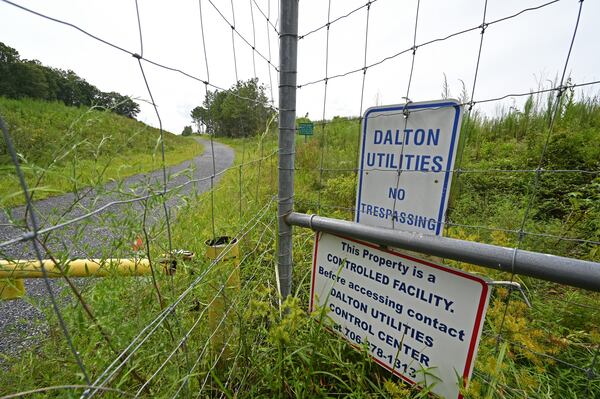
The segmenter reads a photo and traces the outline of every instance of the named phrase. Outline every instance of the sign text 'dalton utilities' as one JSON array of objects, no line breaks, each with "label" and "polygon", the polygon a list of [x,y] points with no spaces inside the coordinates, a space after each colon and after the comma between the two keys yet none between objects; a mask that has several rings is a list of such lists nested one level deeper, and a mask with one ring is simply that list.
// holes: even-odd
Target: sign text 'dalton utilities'
[{"label": "sign text 'dalton utilities'", "polygon": [[374,107],[366,111],[362,121],[361,140],[355,221],[362,224],[435,235],[440,235],[446,211],[459,136],[462,108],[456,100],[440,100],[438,101]]}]

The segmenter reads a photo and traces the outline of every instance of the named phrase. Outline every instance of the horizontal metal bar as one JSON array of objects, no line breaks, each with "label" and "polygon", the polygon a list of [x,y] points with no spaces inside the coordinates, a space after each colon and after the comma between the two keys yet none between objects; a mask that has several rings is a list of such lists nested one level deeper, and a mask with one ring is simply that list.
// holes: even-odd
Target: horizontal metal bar
[{"label": "horizontal metal bar", "polygon": [[600,292],[600,263],[593,262],[510,248],[450,238],[425,235],[421,234],[368,226],[352,222],[318,216],[292,212],[284,218],[288,224],[312,229],[318,231],[342,235],[379,244],[460,261],[489,268],[518,274],[589,290]]}]

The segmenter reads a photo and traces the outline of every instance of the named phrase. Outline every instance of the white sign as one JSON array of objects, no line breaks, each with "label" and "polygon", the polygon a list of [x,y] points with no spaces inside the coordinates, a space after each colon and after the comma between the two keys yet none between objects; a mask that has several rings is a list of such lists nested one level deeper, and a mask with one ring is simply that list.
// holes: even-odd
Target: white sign
[{"label": "white sign", "polygon": [[440,100],[431,102],[411,103],[404,105],[380,106],[371,108],[366,111],[362,122],[362,130],[355,221],[362,224],[400,230],[436,235],[441,233],[448,200],[462,117],[462,108],[456,100]]},{"label": "white sign", "polygon": [[368,346],[371,355],[376,362],[408,382],[424,384],[423,370],[427,370],[427,384],[435,383],[431,391],[445,398],[460,398],[458,377],[466,383],[471,376],[490,293],[487,283],[481,278],[458,270],[417,259],[367,243],[326,233],[317,233],[314,250],[310,310],[325,307],[333,329],[355,346]]}]

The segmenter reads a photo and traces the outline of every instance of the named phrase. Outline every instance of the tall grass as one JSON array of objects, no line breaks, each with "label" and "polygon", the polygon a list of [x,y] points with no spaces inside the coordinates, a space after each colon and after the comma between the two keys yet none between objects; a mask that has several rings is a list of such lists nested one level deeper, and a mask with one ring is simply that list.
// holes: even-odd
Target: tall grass
[{"label": "tall grass", "polygon": [[[475,112],[463,120],[461,132],[463,149],[460,176],[455,175],[450,204],[448,236],[510,247],[517,245],[525,211],[531,200],[531,210],[523,229],[528,233],[520,244],[520,248],[600,262],[597,242],[600,237],[600,145],[600,100],[597,96],[575,99],[572,93],[567,93],[560,104],[554,103],[554,96],[529,98],[522,109],[509,108],[492,117]],[[600,395],[600,383],[597,377],[590,383],[585,372],[561,363],[567,362],[583,369],[590,367],[596,349],[600,343],[600,295],[524,277],[515,279],[524,286],[533,308],[528,308],[517,295],[502,289],[495,290],[488,315],[476,368],[476,376],[467,396],[480,397],[490,391],[485,388],[491,381],[496,388],[493,397],[580,397]],[[320,207],[321,214],[352,220],[355,197],[355,168],[359,128],[359,119],[336,118],[317,122],[315,138],[305,144],[297,140],[297,165],[296,208],[312,214]],[[450,265],[488,276],[496,280],[511,280],[511,275],[452,261],[445,261]],[[501,331],[506,346],[504,360],[496,367],[498,343],[497,336]],[[552,112],[557,106],[558,110],[551,135],[549,129]],[[535,172],[539,165],[542,170],[536,187]],[[507,301],[509,303],[506,319],[502,324]],[[547,144],[540,166],[541,153]],[[319,170],[322,158],[324,171]]]},{"label": "tall grass", "polygon": [[[216,235],[235,235],[249,220],[256,224],[241,241],[241,291],[228,293],[224,330],[211,329],[207,309],[223,284],[223,278],[232,268],[206,274],[168,319],[113,379],[109,386],[135,393],[171,353],[173,357],[140,396],[166,398],[178,391],[180,397],[351,397],[414,398],[429,397],[427,388],[413,389],[374,363],[364,351],[357,351],[326,329],[326,311],[307,315],[313,232],[303,229],[294,229],[294,294],[282,304],[277,294],[275,241],[277,236],[275,210],[276,156],[257,161],[277,147],[271,131],[259,140],[228,141],[236,150],[236,165],[226,173],[214,191],[187,198],[185,206],[179,210],[173,233],[174,246],[198,252],[194,261],[180,263],[174,278],[158,273],[156,286],[150,278],[123,279],[116,276],[99,280],[84,292],[84,299],[97,314],[98,324],[108,331],[118,353],[161,309],[158,290],[167,305],[211,267],[204,255],[206,241],[212,237],[213,201]],[[600,396],[600,379],[589,379],[585,372],[600,341],[600,298],[598,294],[517,276],[533,306],[529,309],[516,293],[496,288],[491,299],[473,380],[464,393],[467,398],[571,398]],[[453,198],[448,236],[514,247],[519,237],[509,231],[467,227],[473,225],[505,229],[518,228],[531,193],[531,173],[489,172],[493,169],[511,170],[536,169],[547,130],[547,107],[534,98],[526,110],[512,110],[493,118],[475,114],[462,127],[466,140],[461,169],[488,173],[462,173]],[[320,198],[322,214],[351,220],[354,197],[358,120],[337,118],[315,128],[315,136],[304,143],[302,137],[297,141],[296,210],[315,213]],[[543,175],[526,231],[595,240],[598,234],[598,175],[577,173],[573,176],[558,174]],[[600,147],[588,144],[600,139],[600,110],[597,98],[565,102],[550,138],[543,166],[548,169],[598,170]],[[7,360],[10,366],[0,381],[0,393],[79,381],[79,377],[50,312],[50,329],[39,345]],[[98,375],[116,356],[77,302],[63,309],[77,346],[92,375]],[[598,254],[591,244],[530,235],[521,243],[523,248],[598,261]],[[148,250],[154,258],[166,250],[165,226],[160,223],[149,228]],[[502,281],[511,278],[508,274],[447,260],[448,264]],[[139,231],[139,220],[131,216],[121,227]],[[319,171],[321,152],[325,169],[349,169],[345,171]],[[218,331],[220,344],[210,344],[213,332]],[[175,349],[189,330],[185,348]],[[243,153],[244,161],[256,160],[240,168]],[[147,204],[151,208],[161,205],[158,201]],[[562,362],[574,363],[579,369],[569,367]],[[54,396],[65,397],[64,390]]]}]

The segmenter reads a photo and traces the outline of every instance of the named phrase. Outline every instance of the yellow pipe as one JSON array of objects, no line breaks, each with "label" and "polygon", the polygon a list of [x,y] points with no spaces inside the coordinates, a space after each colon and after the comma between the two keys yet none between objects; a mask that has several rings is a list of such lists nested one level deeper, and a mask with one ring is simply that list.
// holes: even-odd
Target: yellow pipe
[{"label": "yellow pipe", "polygon": [[[129,276],[141,276],[151,274],[150,263],[148,259],[118,259],[75,259],[57,264],[51,260],[43,260],[43,265],[49,278],[58,278],[63,276],[74,277],[105,277],[110,275]],[[42,262],[31,260],[0,260],[0,300],[9,300],[24,297],[25,289],[23,279],[28,278],[43,278]],[[175,261],[168,255],[164,255],[154,263],[161,265],[162,272],[170,274],[175,272]],[[188,260],[194,257],[194,252],[178,250],[172,252],[172,256],[176,256]]]},{"label": "yellow pipe", "polygon": [[[139,276],[151,274],[150,263],[147,259],[75,259],[57,264],[51,260],[44,260],[43,264],[49,277],[54,278],[61,277],[64,275],[71,277],[104,277],[114,274],[128,276]],[[0,279],[41,278],[44,276],[41,266],[41,262],[28,260],[0,260]]]}]

